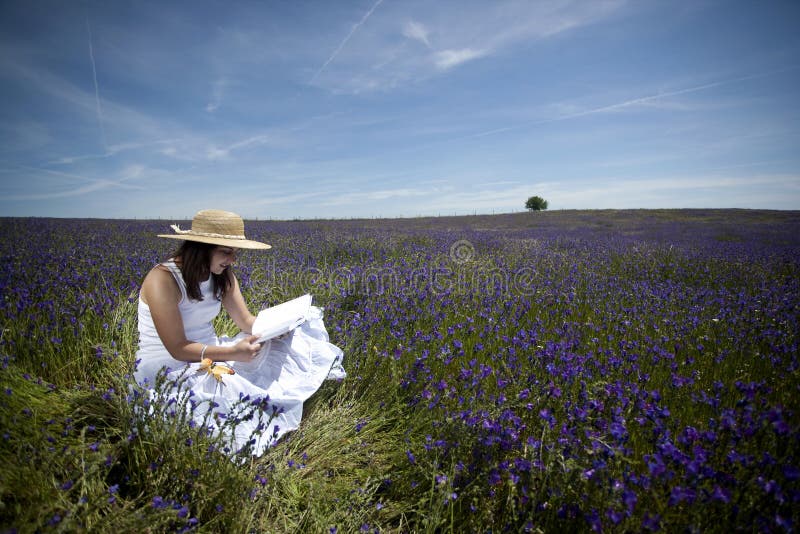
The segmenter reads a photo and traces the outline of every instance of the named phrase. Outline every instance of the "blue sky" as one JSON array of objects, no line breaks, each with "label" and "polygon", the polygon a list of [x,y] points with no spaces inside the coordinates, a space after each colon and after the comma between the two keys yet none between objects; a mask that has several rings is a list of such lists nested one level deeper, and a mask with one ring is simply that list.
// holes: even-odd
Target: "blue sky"
[{"label": "blue sky", "polygon": [[793,1],[467,1],[366,0],[333,2],[205,1],[26,1],[0,3],[0,216],[185,218],[202,208],[229,209],[250,218],[333,218],[521,212],[529,195],[544,196],[552,209],[729,207],[800,209],[800,3]]}]

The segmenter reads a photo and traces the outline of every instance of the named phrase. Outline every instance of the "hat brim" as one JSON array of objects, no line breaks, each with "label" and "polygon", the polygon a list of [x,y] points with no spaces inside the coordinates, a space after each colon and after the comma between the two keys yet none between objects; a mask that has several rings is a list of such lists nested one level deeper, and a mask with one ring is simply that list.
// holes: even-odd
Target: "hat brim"
[{"label": "hat brim", "polygon": [[159,234],[157,237],[187,241],[192,241],[241,249],[257,249],[264,250],[272,248],[269,244],[246,239],[234,239],[211,237],[186,234],[174,235],[176,234]]}]

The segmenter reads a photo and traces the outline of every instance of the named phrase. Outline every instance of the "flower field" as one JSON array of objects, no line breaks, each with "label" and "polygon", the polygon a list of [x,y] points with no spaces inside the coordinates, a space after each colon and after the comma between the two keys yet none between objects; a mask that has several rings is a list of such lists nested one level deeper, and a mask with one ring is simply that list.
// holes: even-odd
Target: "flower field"
[{"label": "flower field", "polygon": [[[248,237],[273,244],[272,251],[243,253],[235,270],[252,311],[310,292],[323,308],[331,340],[345,350],[346,380],[328,382],[306,403],[303,425],[260,458],[223,454],[224,440],[193,426],[179,407],[151,403],[131,381],[136,349],[136,301],[139,284],[150,267],[167,257],[174,243],[154,237],[176,221],[86,220],[0,218],[0,530],[7,531],[378,532],[729,531],[790,532],[800,527],[800,213],[744,210],[637,210],[629,211],[574,211],[392,220],[247,221]],[[215,324],[219,333],[236,333],[232,321],[223,314]]]}]

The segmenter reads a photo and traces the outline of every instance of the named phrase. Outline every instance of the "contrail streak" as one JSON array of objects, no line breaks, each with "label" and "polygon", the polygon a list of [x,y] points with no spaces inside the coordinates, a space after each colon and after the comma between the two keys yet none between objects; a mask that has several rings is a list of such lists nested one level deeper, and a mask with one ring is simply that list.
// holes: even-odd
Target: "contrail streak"
[{"label": "contrail streak", "polygon": [[93,52],[92,37],[88,15],[86,19],[86,24],[88,36],[89,51],[89,55],[92,68],[95,93],[96,107],[97,115],[102,137],[103,146],[106,151],[109,151],[104,128],[104,123],[99,93],[99,87],[97,79],[96,66]]},{"label": "contrail streak", "polygon": [[[117,180],[99,179],[90,178],[85,176],[42,168],[16,164],[15,168],[36,173],[42,173],[54,176],[80,180],[87,183],[81,185],[77,185],[64,190],[58,191],[36,192],[17,194],[4,194],[3,198],[9,200],[37,200],[46,199],[63,198],[82,195],[96,191],[115,187],[117,188],[131,190],[142,190],[142,186],[131,185],[123,183],[130,178],[126,177]],[[7,172],[19,172],[16,169]]]},{"label": "contrail streak", "polygon": [[313,83],[316,79],[327,66],[329,64],[333,61],[353,35],[366,21],[377,7],[381,4],[383,0],[378,0],[372,7],[352,29],[327,60],[318,70],[308,83]]},{"label": "contrail streak", "polygon": [[577,112],[565,114],[552,118],[532,121],[482,132],[466,136],[467,138],[488,136],[520,128],[574,119],[595,114],[608,112],[669,97],[698,92],[722,86],[765,77],[797,69],[799,66],[791,66],[786,68],[744,76],[732,79],[724,80],[667,92],[658,93],[608,105]]}]

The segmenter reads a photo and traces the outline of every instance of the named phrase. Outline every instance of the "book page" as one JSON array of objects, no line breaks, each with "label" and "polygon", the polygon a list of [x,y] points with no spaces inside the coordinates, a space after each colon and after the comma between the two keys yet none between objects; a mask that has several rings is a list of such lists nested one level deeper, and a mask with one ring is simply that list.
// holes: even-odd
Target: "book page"
[{"label": "book page", "polygon": [[284,334],[292,330],[301,324],[306,321],[308,310],[311,305],[312,297],[309,293],[302,296],[269,308],[260,311],[257,316],[252,328],[252,333],[259,336],[258,342],[262,342]]}]

